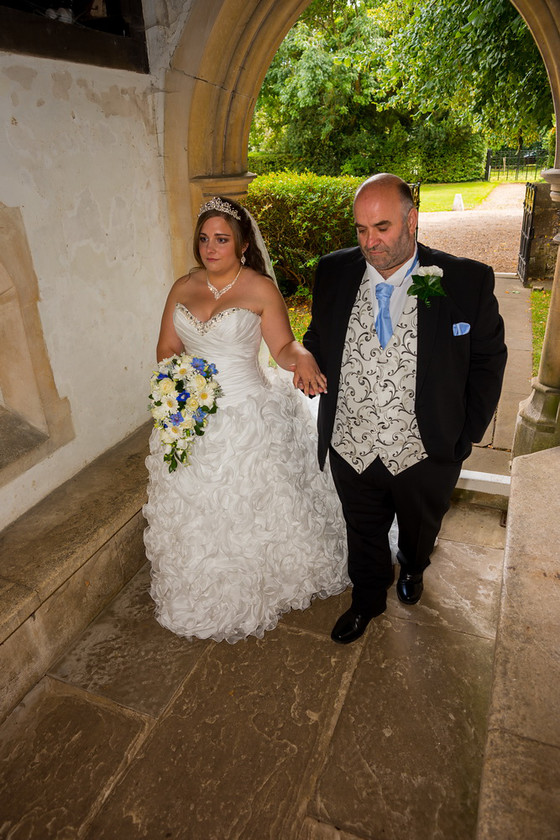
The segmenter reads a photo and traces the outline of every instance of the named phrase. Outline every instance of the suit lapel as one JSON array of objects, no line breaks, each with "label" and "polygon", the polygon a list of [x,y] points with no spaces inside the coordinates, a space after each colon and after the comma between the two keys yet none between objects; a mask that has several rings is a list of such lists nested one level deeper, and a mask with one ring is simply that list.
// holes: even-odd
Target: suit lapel
[{"label": "suit lapel", "polygon": [[330,371],[330,379],[335,375],[337,386],[340,373],[341,365],[348,324],[352,310],[365,270],[365,259],[360,255],[358,259],[347,268],[346,275],[339,284],[334,310],[332,314],[332,340],[329,363]]},{"label": "suit lapel", "polygon": [[[430,300],[430,305],[419,299],[417,303],[418,309],[417,365],[417,394],[420,392],[428,369],[430,360],[435,350],[439,322],[442,310],[442,304],[445,298],[435,297]],[[418,243],[419,264],[423,266],[435,264],[430,249]]]}]

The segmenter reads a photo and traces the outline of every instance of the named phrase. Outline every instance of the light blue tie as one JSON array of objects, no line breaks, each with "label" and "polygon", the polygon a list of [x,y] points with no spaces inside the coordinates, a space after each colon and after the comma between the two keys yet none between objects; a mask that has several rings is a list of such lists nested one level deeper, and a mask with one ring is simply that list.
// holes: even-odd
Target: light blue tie
[{"label": "light blue tie", "polygon": [[379,306],[378,314],[376,318],[375,325],[379,340],[382,347],[384,349],[392,336],[393,330],[390,314],[390,299],[394,288],[391,284],[385,283],[377,283],[375,287],[375,293]]}]

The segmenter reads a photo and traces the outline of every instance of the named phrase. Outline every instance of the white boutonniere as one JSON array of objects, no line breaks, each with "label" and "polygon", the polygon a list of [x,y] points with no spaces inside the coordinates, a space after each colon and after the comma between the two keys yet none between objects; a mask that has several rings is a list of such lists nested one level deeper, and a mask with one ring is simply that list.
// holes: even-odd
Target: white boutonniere
[{"label": "white boutonniere", "polygon": [[430,297],[445,296],[445,292],[441,284],[440,278],[443,276],[443,269],[435,265],[431,266],[421,266],[412,277],[412,283],[407,292],[408,295],[415,296],[424,301],[428,308],[431,304]]}]

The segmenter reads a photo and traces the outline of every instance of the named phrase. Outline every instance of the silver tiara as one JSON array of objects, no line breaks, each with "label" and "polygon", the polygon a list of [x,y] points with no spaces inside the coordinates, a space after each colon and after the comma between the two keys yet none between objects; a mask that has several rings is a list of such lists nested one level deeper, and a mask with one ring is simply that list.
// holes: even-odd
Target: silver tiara
[{"label": "silver tiara", "polygon": [[218,197],[214,197],[209,201],[200,207],[199,216],[203,213],[208,211],[213,210],[228,214],[241,221],[241,217],[235,208],[228,202],[224,202]]}]

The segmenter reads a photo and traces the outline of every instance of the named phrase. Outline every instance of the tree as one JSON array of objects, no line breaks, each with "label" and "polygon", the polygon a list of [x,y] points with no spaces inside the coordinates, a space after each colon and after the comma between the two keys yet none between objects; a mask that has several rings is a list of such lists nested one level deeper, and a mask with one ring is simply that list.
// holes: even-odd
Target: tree
[{"label": "tree", "polygon": [[509,0],[387,0],[376,9],[375,20],[384,29],[385,65],[381,80],[388,106],[406,108],[428,115],[445,110],[456,120],[464,120],[466,114],[474,128],[483,132],[490,145],[519,145],[541,140],[552,125],[553,105],[546,71],[531,33]]},{"label": "tree", "polygon": [[288,34],[273,61],[264,82],[258,102],[251,140],[253,147],[262,148],[270,147],[310,161],[318,171],[335,171],[347,154],[356,149],[356,134],[378,130],[380,125],[392,123],[394,117],[389,109],[379,116],[374,102],[381,50],[379,28],[369,12],[377,3],[340,0],[315,0]]},{"label": "tree", "polygon": [[546,73],[529,31],[509,0],[314,0],[286,37],[270,67],[259,98],[251,136],[251,148],[289,155],[296,168],[327,174],[366,174],[376,169],[389,168],[408,179],[442,180],[442,169],[426,171],[429,150],[447,148],[456,159],[449,176],[461,180],[479,176],[484,144],[510,145],[542,139],[552,123],[553,108]]}]

